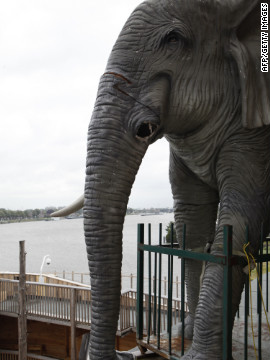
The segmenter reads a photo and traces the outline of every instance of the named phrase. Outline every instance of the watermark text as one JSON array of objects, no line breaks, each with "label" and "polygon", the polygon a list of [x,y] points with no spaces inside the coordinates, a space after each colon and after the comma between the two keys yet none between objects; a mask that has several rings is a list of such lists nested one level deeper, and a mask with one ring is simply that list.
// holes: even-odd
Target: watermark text
[{"label": "watermark text", "polygon": [[269,42],[268,37],[268,4],[266,3],[261,3],[261,71],[264,72],[268,72],[268,46]]}]

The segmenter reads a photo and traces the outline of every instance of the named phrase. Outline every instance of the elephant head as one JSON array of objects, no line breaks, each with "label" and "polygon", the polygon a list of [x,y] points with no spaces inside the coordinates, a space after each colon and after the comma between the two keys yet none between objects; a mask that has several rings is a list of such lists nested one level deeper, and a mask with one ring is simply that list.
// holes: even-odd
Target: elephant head
[{"label": "elephant head", "polygon": [[[180,231],[182,219],[191,224],[190,217],[199,222],[198,228],[202,229],[200,217],[207,217],[204,242],[213,242],[216,210],[223,188],[219,189],[218,174],[214,174],[218,157],[223,144],[236,133],[257,132],[256,128],[270,123],[269,88],[269,78],[260,72],[259,64],[260,28],[259,3],[255,0],[178,0],[147,0],[135,9],[124,26],[113,48],[104,73],[101,77],[95,105],[89,127],[84,202],[84,228],[91,279],[92,297],[92,309],[90,355],[91,360],[113,359],[117,356],[114,349],[120,302],[122,247],[122,231],[128,200],[135,177],[148,146],[164,135],[169,142],[171,149],[170,176],[175,204],[177,232]],[[197,209],[204,207],[206,215],[195,216],[195,204]],[[198,349],[196,359],[211,359]],[[193,185],[199,189],[200,193],[193,193]],[[188,206],[194,206],[190,212]]]}]

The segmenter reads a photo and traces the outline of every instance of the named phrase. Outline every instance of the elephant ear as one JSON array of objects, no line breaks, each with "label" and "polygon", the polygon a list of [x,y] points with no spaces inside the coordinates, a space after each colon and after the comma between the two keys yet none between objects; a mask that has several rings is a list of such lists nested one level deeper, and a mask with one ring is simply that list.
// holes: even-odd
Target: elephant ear
[{"label": "elephant ear", "polygon": [[[236,61],[238,68],[241,88],[242,102],[242,123],[245,128],[255,128],[270,124],[270,77],[268,72],[261,72],[261,6],[260,1],[251,11],[241,22],[234,30],[231,37],[230,42],[231,53]],[[268,0],[264,2],[266,3],[270,2]]]}]

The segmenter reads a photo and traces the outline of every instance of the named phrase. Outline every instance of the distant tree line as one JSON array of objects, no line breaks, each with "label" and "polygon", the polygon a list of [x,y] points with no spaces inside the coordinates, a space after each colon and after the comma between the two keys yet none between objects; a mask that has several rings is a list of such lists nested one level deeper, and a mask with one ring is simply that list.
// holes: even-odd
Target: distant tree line
[{"label": "distant tree line", "polygon": [[171,208],[149,208],[137,209],[129,208],[128,206],[127,211],[127,215],[129,215],[134,214],[132,215],[141,214],[149,213],[153,214],[168,213],[172,213],[173,211],[173,209]]},{"label": "distant tree line", "polygon": [[[11,210],[3,208],[0,208],[0,223],[14,222],[27,221],[36,221],[45,219],[49,219],[51,214],[56,211],[61,209],[64,207],[55,207],[51,206],[44,209],[40,209],[36,208],[37,209],[17,210]],[[127,215],[132,215],[149,213],[154,214],[173,212],[173,208],[149,208],[139,209],[127,208]],[[71,215],[71,218],[81,217],[83,212],[83,208],[77,212]]]},{"label": "distant tree line", "polygon": [[38,209],[16,210],[12,210],[1,208],[0,211],[0,222],[13,222],[22,221],[39,220],[49,218],[51,213],[61,208],[53,207],[47,207],[44,209]]}]

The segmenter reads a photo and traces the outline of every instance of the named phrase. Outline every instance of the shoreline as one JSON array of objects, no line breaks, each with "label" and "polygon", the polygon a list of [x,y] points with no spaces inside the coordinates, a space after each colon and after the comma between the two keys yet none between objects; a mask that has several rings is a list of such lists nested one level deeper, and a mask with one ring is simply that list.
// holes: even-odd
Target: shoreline
[{"label": "shoreline", "polygon": [[0,225],[5,224],[22,223],[28,222],[45,221],[54,221],[54,219],[52,218],[41,218],[39,219],[22,219],[20,220],[16,219],[12,220],[8,220],[0,221]]}]

